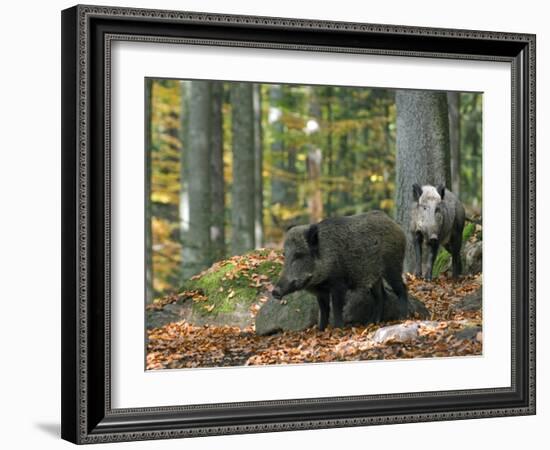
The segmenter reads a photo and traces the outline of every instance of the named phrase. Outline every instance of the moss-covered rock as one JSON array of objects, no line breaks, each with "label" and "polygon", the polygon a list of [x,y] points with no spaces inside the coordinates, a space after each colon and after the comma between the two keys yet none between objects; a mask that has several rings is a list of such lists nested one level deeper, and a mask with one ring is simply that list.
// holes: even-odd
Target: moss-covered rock
[{"label": "moss-covered rock", "polygon": [[244,327],[252,325],[254,321],[253,312],[253,307],[259,303],[264,292],[269,291],[273,282],[278,279],[282,266],[282,256],[280,251],[268,249],[262,249],[214,263],[211,267],[193,277],[182,285],[178,293],[158,300],[152,307],[147,309],[147,328],[160,326],[173,321],[184,320],[195,325],[211,324],[216,325],[230,325]]}]

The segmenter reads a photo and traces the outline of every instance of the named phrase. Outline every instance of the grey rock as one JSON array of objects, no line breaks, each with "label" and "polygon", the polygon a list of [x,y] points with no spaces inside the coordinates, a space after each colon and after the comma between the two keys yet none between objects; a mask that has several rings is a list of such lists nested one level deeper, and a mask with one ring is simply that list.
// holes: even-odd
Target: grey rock
[{"label": "grey rock", "polygon": [[389,341],[408,342],[412,341],[418,338],[419,323],[404,323],[380,328],[375,332],[372,338],[373,341],[378,344],[382,344]]},{"label": "grey rock", "polygon": [[482,271],[482,241],[478,241],[474,242],[466,242],[463,247],[463,257],[464,273],[469,274],[474,274],[478,273]]},{"label": "grey rock", "polygon": [[[301,331],[318,324],[319,309],[316,298],[305,291],[299,291],[285,297],[282,301],[271,298],[262,306],[257,315],[255,324],[256,334],[265,335],[283,331]],[[412,319],[425,319],[429,317],[430,313],[423,303],[409,295],[408,313],[404,315],[400,313],[397,296],[386,286],[387,300],[384,310],[383,321],[388,321]],[[371,316],[374,300],[370,292],[366,298],[348,293],[343,313],[345,325],[367,325]],[[332,312],[329,323],[333,324]]]},{"label": "grey rock", "polygon": [[468,311],[474,311],[482,309],[482,288],[479,288],[478,290],[464,297],[459,303],[454,306],[455,310]]},{"label": "grey rock", "polygon": [[225,325],[236,326],[243,328],[251,326],[254,322],[249,309],[250,305],[247,303],[242,303],[236,302],[234,310],[230,312],[224,312],[203,314],[193,309],[192,300],[187,300],[182,303],[179,302],[167,305],[161,310],[147,311],[146,318],[146,325],[148,329],[153,328],[160,327],[172,322],[176,322],[184,320],[193,325],[199,326],[206,325],[221,326]]},{"label": "grey rock", "polygon": [[472,340],[477,338],[478,333],[483,329],[479,326],[466,325],[468,326],[454,333],[454,336],[458,339],[459,339],[463,340],[468,339]]},{"label": "grey rock", "polygon": [[299,331],[304,330],[316,324],[318,319],[319,310],[316,298],[312,295],[304,291],[300,291],[288,295],[282,300],[275,299],[272,297],[263,305],[256,316],[255,325],[256,334],[261,335],[267,335],[282,331]]}]

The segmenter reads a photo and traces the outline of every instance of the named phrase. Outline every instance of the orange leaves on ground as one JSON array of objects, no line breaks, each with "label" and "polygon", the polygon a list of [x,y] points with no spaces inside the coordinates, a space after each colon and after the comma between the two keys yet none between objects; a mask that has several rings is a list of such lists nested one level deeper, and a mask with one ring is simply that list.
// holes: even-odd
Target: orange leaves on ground
[{"label": "orange leaves on ground", "polygon": [[[439,320],[456,319],[458,313],[454,311],[454,308],[466,295],[471,294],[481,288],[482,282],[481,275],[469,275],[463,276],[456,280],[442,275],[438,278],[429,282],[410,274],[406,274],[406,282],[409,292],[421,301],[422,301],[432,314],[431,320]],[[481,313],[478,311],[471,313],[464,312],[462,318],[476,319]]]},{"label": "orange leaves on ground", "polygon": [[383,344],[375,344],[370,337],[379,325],[341,329],[333,329],[329,328],[322,332],[313,327],[301,332],[288,332],[271,336],[257,336],[251,328],[242,330],[237,327],[223,326],[193,326],[185,322],[179,322],[149,331],[147,369],[154,369],[281,364],[341,361],[458,356],[481,354],[481,342],[476,339],[458,339],[450,332],[454,328],[459,328],[459,324],[452,323],[424,330],[418,339],[410,342],[402,342],[390,341]]},{"label": "orange leaves on ground", "polygon": [[[465,296],[481,288],[481,276],[466,276],[456,281],[442,277],[430,283],[407,274],[407,283],[410,293],[425,303],[432,313],[431,321],[419,322],[417,338],[405,342],[394,339],[381,343],[376,343],[372,336],[380,327],[398,323],[413,324],[418,322],[414,321],[396,322],[340,329],[328,328],[322,332],[315,327],[299,332],[286,332],[270,336],[258,336],[250,326],[244,329],[228,326],[195,326],[185,322],[174,323],[148,331],[147,360],[147,369],[154,369],[303,363],[322,362],[480,355],[482,351],[482,320],[481,311],[462,311],[456,307]],[[268,300],[267,295],[261,295],[249,309],[251,316],[255,316],[263,303]],[[459,333],[467,327],[472,327],[476,330],[470,338],[461,338]],[[177,295],[190,297],[200,302],[200,292],[186,291]],[[235,257],[236,267],[240,265],[241,273],[246,272],[247,264],[238,261],[239,257]],[[263,282],[268,280],[250,277],[251,282]],[[169,303],[180,297],[176,296],[164,301]],[[227,295],[231,295],[231,289],[227,289]],[[281,256],[276,254],[274,259]]]}]

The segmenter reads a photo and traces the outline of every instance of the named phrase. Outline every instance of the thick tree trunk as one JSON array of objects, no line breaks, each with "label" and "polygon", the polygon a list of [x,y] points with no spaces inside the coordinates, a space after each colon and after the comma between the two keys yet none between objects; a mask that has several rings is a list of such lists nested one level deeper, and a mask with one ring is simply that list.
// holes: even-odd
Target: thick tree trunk
[{"label": "thick tree trunk", "polygon": [[262,132],[262,119],[261,96],[261,84],[255,84],[253,88],[254,131],[254,150],[255,154],[254,161],[254,169],[255,187],[254,191],[255,199],[254,205],[255,211],[255,247],[259,248],[263,246],[263,155]]},{"label": "thick tree trunk", "polygon": [[153,275],[152,238],[152,202],[151,198],[152,184],[152,118],[153,80],[149,78],[145,78],[145,101],[146,105],[145,110],[145,160],[145,227],[145,296],[147,304],[152,303],[154,298]]},{"label": "thick tree trunk", "polygon": [[214,261],[223,259],[225,255],[225,227],[224,174],[223,151],[223,115],[222,111],[223,103],[223,82],[217,81],[211,81],[211,97],[212,101],[211,116],[210,176],[211,190],[211,223],[210,228],[211,248],[212,258]]},{"label": "thick tree trunk", "polygon": [[450,151],[450,164],[451,176],[449,186],[458,197],[460,193],[460,112],[460,94],[457,92],[447,92],[449,123]]},{"label": "thick tree trunk", "polygon": [[232,83],[230,91],[232,110],[233,183],[232,188],[232,254],[242,254],[254,248],[255,236],[255,211],[254,142],[254,121],[252,83]]},{"label": "thick tree trunk", "polygon": [[413,272],[414,263],[414,251],[409,231],[410,213],[410,206],[412,199],[412,183],[437,185],[446,184],[446,157],[449,153],[449,128],[447,98],[445,93],[400,90],[396,92],[397,129],[396,188],[396,220],[403,228],[407,235],[407,249],[405,261],[405,271]]},{"label": "thick tree trunk", "polygon": [[[182,206],[188,210],[188,222],[182,224],[183,233],[182,237],[183,255],[182,275],[184,279],[196,274],[211,264],[212,260],[210,248],[211,198],[210,167],[210,143],[211,131],[210,127],[211,109],[211,87],[210,82],[202,81],[193,81],[189,83],[190,89],[189,97],[187,141],[184,163],[187,167],[184,173],[187,177],[187,183],[183,179],[182,186],[186,185],[187,189],[182,192],[182,203],[186,200],[185,195],[187,195],[187,205]],[[186,219],[185,214],[182,219]]]}]

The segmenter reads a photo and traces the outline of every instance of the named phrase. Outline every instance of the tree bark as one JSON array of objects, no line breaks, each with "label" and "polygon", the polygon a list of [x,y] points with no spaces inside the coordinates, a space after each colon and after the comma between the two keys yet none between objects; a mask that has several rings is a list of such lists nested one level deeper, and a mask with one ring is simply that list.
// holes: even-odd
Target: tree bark
[{"label": "tree bark", "polygon": [[405,271],[412,272],[414,267],[414,251],[411,237],[409,232],[410,212],[410,205],[412,201],[412,183],[436,185],[446,183],[446,157],[449,153],[449,128],[447,98],[445,93],[401,90],[396,92],[397,128],[396,191],[396,220],[403,228],[407,235],[407,248],[405,262]]},{"label": "tree bark", "polygon": [[460,94],[457,92],[447,92],[447,98],[448,104],[450,149],[450,168],[451,174],[449,186],[458,197],[460,193],[460,112]]},{"label": "tree bark", "polygon": [[189,96],[187,140],[184,162],[187,168],[183,172],[187,177],[186,181],[182,180],[183,189],[181,202],[185,203],[182,208],[187,208],[188,216],[182,214],[182,236],[183,254],[182,277],[186,279],[198,273],[212,263],[210,247],[211,201],[210,164],[211,87],[210,82],[204,81],[193,81],[189,83],[190,89]]},{"label": "tree bark", "polygon": [[255,200],[254,204],[255,212],[255,247],[259,248],[263,246],[263,155],[262,132],[262,119],[261,96],[261,84],[255,84],[253,88],[254,131],[254,172],[255,186],[254,190]]},{"label": "tree bark", "polygon": [[[333,130],[332,132],[333,124],[333,118],[332,101],[333,91],[331,87],[326,87],[326,97],[327,123],[328,130],[327,131],[327,140],[326,144],[327,148],[327,176],[330,180],[333,174]],[[332,199],[332,188],[331,186],[327,189],[326,210],[326,215],[331,218],[333,210]]]},{"label": "tree bark", "polygon": [[321,179],[322,159],[322,151],[318,148],[312,148],[308,153],[307,157],[308,187],[308,197],[307,201],[310,219],[310,223],[317,223],[323,219],[323,208],[322,195],[320,183]]},{"label": "tree bark", "polygon": [[255,214],[254,139],[254,123],[252,83],[232,83],[230,90],[232,109],[232,127],[233,137],[232,141],[233,155],[233,173],[232,196],[232,245],[231,249],[233,254],[242,254],[254,248],[255,236]]},{"label": "tree bark", "polygon": [[306,162],[308,179],[307,188],[307,201],[310,223],[317,223],[323,219],[324,212],[323,209],[323,202],[321,186],[322,164],[323,155],[320,147],[321,141],[322,111],[318,96],[318,91],[314,88],[310,86],[309,93],[310,98],[309,103],[309,117],[317,123],[317,128],[310,131],[308,150]]},{"label": "tree bark", "polygon": [[152,241],[152,202],[151,198],[152,184],[152,118],[153,80],[147,77],[145,80],[145,140],[145,232],[145,296],[147,304],[152,303],[154,299]]},{"label": "tree bark", "polygon": [[[270,86],[269,96],[270,106],[270,117],[273,111],[278,111],[279,115],[272,118],[272,128],[274,136],[271,147],[271,155],[272,165],[276,172],[286,170],[286,164],[284,152],[284,146],[282,138],[284,129],[284,125],[281,119],[282,111],[282,102],[283,94],[281,85],[275,84]],[[286,201],[286,182],[276,173],[271,176],[271,204],[284,204]]]},{"label": "tree bark", "polygon": [[211,119],[210,172],[211,194],[211,221],[210,232],[212,260],[222,260],[225,256],[225,204],[223,148],[223,115],[222,111],[223,103],[223,82],[217,81],[211,81]]}]

